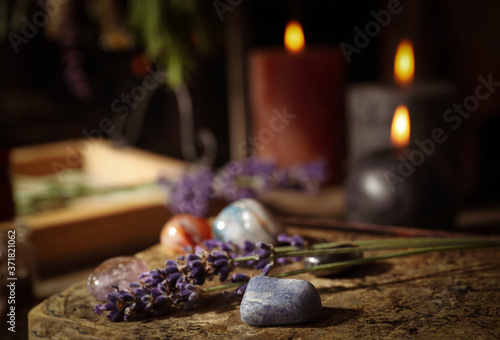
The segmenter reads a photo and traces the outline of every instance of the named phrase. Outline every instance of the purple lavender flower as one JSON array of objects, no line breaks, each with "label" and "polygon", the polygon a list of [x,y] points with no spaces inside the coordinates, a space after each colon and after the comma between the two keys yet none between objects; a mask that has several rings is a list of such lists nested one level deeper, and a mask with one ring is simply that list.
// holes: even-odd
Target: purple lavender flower
[{"label": "purple lavender flower", "polygon": [[199,287],[195,285],[187,283],[181,283],[177,285],[178,292],[170,294],[170,298],[175,305],[181,302],[184,302],[184,308],[189,309],[196,301],[199,297],[201,291]]},{"label": "purple lavender flower", "polygon": [[[254,255],[255,250],[257,249],[255,244],[247,240],[245,240],[243,244],[243,252],[242,256],[246,257]],[[253,267],[254,263],[255,265],[255,260],[248,260],[250,261],[246,261],[245,263],[247,267]]]},{"label": "purple lavender flower", "polygon": [[132,282],[129,284],[129,288],[134,289],[134,288],[138,288],[144,286],[139,282]]},{"label": "purple lavender flower", "polygon": [[185,256],[181,258],[183,259],[189,263],[193,261],[200,261],[201,259],[201,257],[197,254],[188,254]]},{"label": "purple lavender flower", "polygon": [[213,251],[209,254],[208,259],[208,261],[211,262],[222,259],[226,259],[227,260],[231,258],[231,255],[226,251]]},{"label": "purple lavender flower", "polygon": [[274,251],[273,246],[262,242],[258,242],[254,245],[256,245],[257,249],[254,253],[256,256],[256,260],[261,260],[266,259],[270,257],[274,254]]},{"label": "purple lavender flower", "polygon": [[[286,244],[297,247],[304,247],[306,243],[304,239],[300,236],[298,235],[288,236],[287,234],[283,233],[279,235],[278,234],[277,240],[281,243]],[[291,258],[289,257],[281,257],[276,259],[276,262],[281,265],[292,262],[296,262],[300,260],[302,258],[299,256]]]},{"label": "purple lavender flower", "polygon": [[218,248],[221,242],[222,241],[220,241],[216,239],[210,239],[208,240],[204,240],[203,243],[207,250],[210,251],[216,248]]},{"label": "purple lavender flower", "polygon": [[305,246],[305,241],[301,236],[297,235],[289,236],[285,233],[280,233],[277,238],[278,242],[288,244],[292,246],[301,247]]},{"label": "purple lavender flower", "polygon": [[247,240],[245,240],[243,244],[243,248],[245,252],[245,253],[249,253],[254,251],[255,249],[256,251],[256,247],[254,243]]},{"label": "purple lavender flower", "polygon": [[117,293],[113,293],[107,294],[106,298],[109,302],[104,306],[104,309],[109,312],[107,317],[112,321],[114,322],[118,321],[123,318],[125,304],[121,301],[119,299],[118,291],[118,287],[113,287],[116,289]]},{"label": "purple lavender flower", "polygon": [[176,273],[171,274],[165,279],[164,283],[170,288],[175,288],[178,283],[179,282],[184,281],[184,277],[183,276],[180,272],[176,272]]},{"label": "purple lavender flower", "polygon": [[289,257],[279,257],[278,259],[277,257],[275,261],[280,265],[285,265],[285,264],[293,262],[295,258],[297,258],[298,257],[293,258]]},{"label": "purple lavender flower", "polygon": [[205,281],[206,277],[206,273],[203,267],[197,267],[192,269],[189,275],[189,279],[191,279],[194,284],[199,285],[203,285],[203,284]]},{"label": "purple lavender flower", "polygon": [[164,272],[169,273],[178,272],[177,265],[177,261],[171,260],[167,260],[166,262],[165,260],[166,269],[165,267]]},{"label": "purple lavender flower", "polygon": [[214,197],[212,187],[213,173],[209,167],[199,167],[188,172],[176,181],[170,182],[160,178],[158,183],[164,187],[169,194],[168,200],[169,202],[169,209],[175,214],[186,213],[200,217],[204,216],[207,212],[209,200]]},{"label": "purple lavender flower", "polygon": [[287,175],[287,179],[290,185],[297,187],[302,190],[310,194],[315,194],[318,192],[321,185],[326,179],[327,169],[325,160],[319,160],[314,162],[295,166],[289,169]]},{"label": "purple lavender flower", "polygon": [[255,265],[255,269],[260,270],[261,270],[261,275],[263,276],[267,276],[274,265],[274,260],[270,260],[264,259],[256,262],[258,263]]},{"label": "purple lavender flower", "polygon": [[227,278],[231,271],[232,270],[230,261],[226,259],[218,259],[213,262],[213,270],[214,274],[219,276],[221,282],[224,282]]},{"label": "purple lavender flower", "polygon": [[169,296],[171,292],[170,291],[169,287],[163,284],[159,284],[159,285],[151,290],[151,295],[153,296],[154,300],[153,315],[164,315],[170,306],[172,302]]},{"label": "purple lavender flower", "polygon": [[126,320],[138,319],[143,318],[147,315],[146,304],[142,302],[141,297],[148,293],[144,290],[139,288],[133,293],[129,291],[120,291],[116,285],[113,286],[117,293],[111,293],[106,296],[108,303],[104,306],[100,304],[95,307],[94,311],[99,315],[105,310],[109,312],[107,317],[114,322],[118,321],[122,319]]},{"label": "purple lavender flower", "polygon": [[207,279],[212,280],[214,276],[219,276],[221,282],[224,282],[232,271],[234,267],[233,261],[230,253],[226,251],[217,251],[217,250],[207,254],[204,256],[205,264],[205,274]]},{"label": "purple lavender flower", "polygon": [[231,282],[234,283],[246,282],[250,280],[250,278],[248,275],[240,273],[236,273],[232,275]]},{"label": "purple lavender flower", "polygon": [[[234,283],[248,282],[250,279],[247,275],[239,273],[236,273],[235,275],[234,273],[231,279],[231,282]],[[248,285],[248,283],[245,284],[239,287],[235,290],[235,294],[242,297]]]},{"label": "purple lavender flower", "polygon": [[128,302],[129,305],[125,308],[123,317],[125,321],[141,320],[147,317],[150,311],[153,306],[153,298],[150,293],[150,290],[145,288],[137,288],[129,295],[133,298],[131,300],[125,293],[124,296],[127,296]]},{"label": "purple lavender flower", "polygon": [[97,304],[94,308],[94,313],[98,314],[98,316],[100,316],[102,312],[106,310],[106,305],[102,304]]},{"label": "purple lavender flower", "polygon": [[157,268],[157,269],[153,270],[148,273],[142,273],[140,277],[146,285],[153,287],[154,287],[159,283],[163,281],[166,277],[165,273],[161,270]]},{"label": "purple lavender flower", "polygon": [[261,275],[267,276],[274,265],[274,250],[273,246],[262,242],[257,242],[255,245],[257,249],[254,252],[256,264],[254,268],[261,271]]}]

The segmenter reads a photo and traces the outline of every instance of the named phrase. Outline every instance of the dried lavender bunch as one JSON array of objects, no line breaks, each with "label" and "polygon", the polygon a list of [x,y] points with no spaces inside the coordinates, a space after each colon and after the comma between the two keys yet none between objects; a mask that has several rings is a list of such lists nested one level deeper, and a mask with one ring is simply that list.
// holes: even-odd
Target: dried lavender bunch
[{"label": "dried lavender bunch", "polygon": [[[115,287],[116,292],[107,295],[108,304],[97,304],[94,310],[99,315],[104,311],[108,311],[108,318],[112,321],[127,321],[140,320],[150,316],[164,315],[171,305],[185,304],[183,308],[187,309],[194,305],[202,292],[201,286],[207,281],[211,281],[217,276],[221,282],[225,282],[231,275],[231,283],[240,285],[232,294],[243,296],[249,276],[241,273],[233,273],[235,266],[240,262],[257,270],[261,270],[261,275],[268,275],[275,263],[275,254],[273,246],[262,242],[252,243],[246,240],[243,246],[239,246],[231,242],[223,242],[216,240],[208,240],[204,242],[204,248],[198,247],[194,253],[180,256],[175,260],[167,260],[163,269],[157,269],[144,273],[139,278],[140,282],[131,283],[129,289],[120,291]],[[295,236],[294,240],[301,238]]]},{"label": "dried lavender bunch", "polygon": [[[98,315],[107,310],[110,321],[128,321],[139,320],[152,316],[165,315],[171,306],[183,303],[185,309],[192,307],[202,293],[237,288],[231,295],[243,295],[249,278],[246,274],[232,272],[238,264],[248,265],[255,269],[260,269],[262,275],[268,275],[277,259],[312,255],[335,254],[404,248],[418,248],[410,250],[395,252],[336,263],[327,264],[275,274],[274,277],[282,277],[320,270],[345,267],[369,263],[392,258],[430,252],[473,248],[500,247],[500,240],[479,238],[450,238],[371,240],[352,242],[353,247],[343,248],[332,248],[344,242],[314,244],[308,248],[304,248],[305,242],[300,237],[294,236],[280,235],[279,239],[290,245],[275,248],[270,244],[245,242],[241,247],[232,243],[213,240],[205,241],[204,248],[200,247],[194,253],[180,256],[177,261],[167,260],[163,269],[158,269],[142,274],[139,282],[131,283],[129,289],[120,291],[115,287],[116,292],[107,295],[107,304],[98,304],[94,310]],[[204,289],[200,288],[205,282],[213,280],[217,275],[222,283],[231,277],[230,283]]]}]

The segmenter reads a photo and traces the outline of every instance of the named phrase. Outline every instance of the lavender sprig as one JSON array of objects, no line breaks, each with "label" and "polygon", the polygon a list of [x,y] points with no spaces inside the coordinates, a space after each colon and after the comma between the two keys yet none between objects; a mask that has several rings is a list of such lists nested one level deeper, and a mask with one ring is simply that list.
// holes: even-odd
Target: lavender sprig
[{"label": "lavender sprig", "polygon": [[253,156],[241,161],[232,161],[222,168],[215,172],[204,166],[191,168],[182,176],[173,182],[162,177],[157,182],[165,189],[169,209],[174,213],[187,213],[201,218],[207,214],[209,202],[213,199],[223,199],[229,201],[233,201],[244,198],[259,198],[267,191],[281,188],[298,189],[310,194],[316,194],[326,179],[326,162],[322,160],[304,164],[295,165],[288,168],[279,168],[275,162],[260,160]]},{"label": "lavender sprig", "polygon": [[208,201],[213,198],[212,187],[213,173],[211,169],[207,167],[198,167],[187,172],[176,181],[168,181],[164,178],[160,178],[158,182],[165,190],[168,196],[169,208],[173,214],[187,213],[196,216],[201,217],[206,215],[208,208]]}]

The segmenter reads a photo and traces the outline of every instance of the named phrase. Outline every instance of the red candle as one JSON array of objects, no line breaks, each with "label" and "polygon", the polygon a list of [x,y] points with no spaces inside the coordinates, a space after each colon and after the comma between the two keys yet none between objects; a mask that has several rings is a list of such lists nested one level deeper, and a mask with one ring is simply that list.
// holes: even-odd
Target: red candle
[{"label": "red candle", "polygon": [[285,167],[317,160],[322,158],[327,161],[329,169],[329,179],[335,183],[340,183],[344,175],[344,143],[343,94],[346,64],[341,51],[333,47],[306,48],[300,26],[298,31],[295,23],[290,23],[285,34],[286,51],[282,48],[263,48],[252,51],[249,57],[249,70],[250,98],[253,128],[253,151],[259,158],[275,160],[279,166]]}]

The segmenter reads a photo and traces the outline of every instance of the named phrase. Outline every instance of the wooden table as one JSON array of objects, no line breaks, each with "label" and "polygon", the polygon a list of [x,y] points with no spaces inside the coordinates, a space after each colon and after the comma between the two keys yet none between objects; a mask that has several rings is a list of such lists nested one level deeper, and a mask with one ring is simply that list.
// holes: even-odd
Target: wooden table
[{"label": "wooden table", "polygon": [[[309,274],[295,276],[312,282],[321,294],[323,307],[316,319],[305,324],[276,327],[253,327],[241,322],[239,312],[239,299],[223,297],[217,294],[207,294],[189,311],[174,309],[168,316],[141,322],[128,322],[112,323],[102,314],[100,318],[92,311],[97,301],[88,295],[85,282],[81,282],[45,300],[31,310],[28,317],[30,339],[212,339],[291,339],[372,338],[496,339],[500,338],[500,252],[498,248],[430,253],[395,259],[349,269],[335,278],[319,278]],[[299,231],[311,237],[321,237],[331,240],[345,240],[378,238],[382,236],[342,231],[288,228],[290,234]],[[165,257],[158,244],[136,255],[146,260],[151,268],[162,267]]]}]

